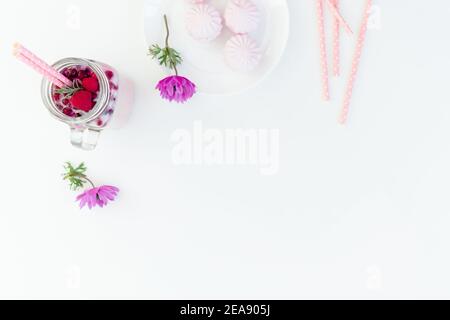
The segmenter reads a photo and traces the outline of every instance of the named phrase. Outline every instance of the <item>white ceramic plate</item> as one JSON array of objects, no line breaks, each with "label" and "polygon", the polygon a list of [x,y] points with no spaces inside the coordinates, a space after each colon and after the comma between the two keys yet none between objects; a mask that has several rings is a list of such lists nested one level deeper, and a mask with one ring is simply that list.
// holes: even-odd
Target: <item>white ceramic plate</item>
[{"label": "white ceramic plate", "polygon": [[[211,94],[222,95],[241,92],[254,86],[267,76],[276,66],[279,62],[285,49],[289,34],[289,13],[286,0],[252,0],[262,12],[262,18],[259,29],[251,35],[259,44],[263,50],[264,56],[259,66],[250,73],[238,73],[229,68],[224,60],[224,48],[226,41],[233,35],[226,27],[220,36],[212,42],[205,44],[192,39],[185,27],[185,15],[190,3],[186,0],[145,0],[145,33],[148,45],[157,44],[163,45],[165,34],[163,19],[163,15],[167,14],[171,30],[170,45],[181,53],[184,61],[179,70],[181,75],[186,76],[196,83],[199,92]],[[223,13],[228,0],[207,0]]]}]

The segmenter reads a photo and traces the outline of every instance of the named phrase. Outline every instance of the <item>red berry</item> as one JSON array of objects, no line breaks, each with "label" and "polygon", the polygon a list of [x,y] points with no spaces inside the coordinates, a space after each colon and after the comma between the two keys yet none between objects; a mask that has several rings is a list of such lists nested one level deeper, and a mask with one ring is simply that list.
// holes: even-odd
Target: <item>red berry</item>
[{"label": "red berry", "polygon": [[68,72],[65,72],[66,77],[70,79],[71,80],[73,80],[77,78],[78,76],[78,71],[76,69],[72,68],[68,68],[67,71]]},{"label": "red berry", "polygon": [[87,73],[83,70],[80,70],[78,75],[78,79],[81,80],[88,77],[86,74]]},{"label": "red berry", "polygon": [[68,68],[64,69],[62,73],[65,77],[69,77],[70,75],[70,70],[71,69]]},{"label": "red berry", "polygon": [[70,102],[74,109],[83,110],[81,111],[87,112],[91,111],[94,105],[93,101],[92,100],[92,95],[89,91],[83,90],[82,90],[75,93],[70,100]]},{"label": "red berry", "polygon": [[55,93],[53,96],[54,101],[59,101],[60,97],[60,94],[59,93]]},{"label": "red berry", "polygon": [[83,77],[87,78],[91,77],[96,78],[96,77],[95,73],[90,70],[91,69],[86,69],[84,72],[85,76]]},{"label": "red berry", "polygon": [[75,116],[74,115],[74,112],[70,109],[69,108],[65,108],[64,110],[63,108],[63,113],[68,116],[71,117]]},{"label": "red berry", "polygon": [[62,102],[63,105],[68,105],[69,104],[69,100],[67,99],[63,99]]},{"label": "red berry", "polygon": [[109,79],[113,78],[114,74],[112,71],[109,70],[105,72],[106,75],[108,79]]},{"label": "red berry", "polygon": [[101,127],[103,125],[103,121],[100,119],[97,120],[97,125]]},{"label": "red berry", "polygon": [[91,92],[97,92],[99,88],[99,84],[97,79],[90,77],[91,78],[86,78],[82,80],[82,86],[87,90]]}]

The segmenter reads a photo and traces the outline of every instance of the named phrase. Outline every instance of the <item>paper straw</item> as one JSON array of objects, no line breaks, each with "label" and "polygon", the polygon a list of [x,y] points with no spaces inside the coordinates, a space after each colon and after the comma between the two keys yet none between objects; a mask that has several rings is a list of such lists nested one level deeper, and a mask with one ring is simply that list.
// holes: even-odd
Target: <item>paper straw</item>
[{"label": "paper straw", "polygon": [[15,52],[14,54],[16,58],[29,66],[42,75],[51,82],[55,85],[61,88],[66,86],[65,85],[64,83],[63,83],[57,78],[43,69],[32,61],[30,60],[20,52]]},{"label": "paper straw", "polygon": [[14,44],[14,50],[21,53],[24,56],[33,63],[38,66],[42,69],[46,71],[46,73],[50,74],[55,78],[56,78],[66,86],[72,86],[72,81],[68,79],[56,70],[34,54],[19,43]]},{"label": "paper straw", "polygon": [[353,35],[353,31],[351,28],[339,12],[334,4],[332,0],[325,0],[332,14],[333,14],[336,20],[337,18],[347,32],[351,35]]},{"label": "paper straw", "polygon": [[328,71],[327,58],[325,38],[324,19],[323,0],[316,0],[317,12],[317,19],[319,36],[320,48],[320,56],[322,83],[322,89],[323,99],[327,101],[330,99],[329,90],[329,84]]},{"label": "paper straw", "polygon": [[339,121],[341,124],[345,124],[348,118],[350,102],[351,100],[354,86],[358,69],[367,31],[368,20],[372,4],[372,0],[367,0],[363,17],[363,19],[358,38],[354,56],[352,64],[350,76],[345,94],[343,105],[340,116]]},{"label": "paper straw", "polygon": [[[333,73],[336,77],[340,75],[340,20],[336,17],[334,17],[333,30]],[[335,9],[339,9],[339,0],[333,0],[333,5],[337,8]]]}]

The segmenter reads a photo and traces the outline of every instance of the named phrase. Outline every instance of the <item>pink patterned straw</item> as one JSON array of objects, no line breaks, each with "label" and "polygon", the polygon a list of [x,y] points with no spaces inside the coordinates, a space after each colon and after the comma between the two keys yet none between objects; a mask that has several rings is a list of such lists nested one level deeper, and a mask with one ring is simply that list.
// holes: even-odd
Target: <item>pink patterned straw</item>
[{"label": "pink patterned straw", "polygon": [[[334,76],[338,77],[340,74],[340,20],[336,17],[334,17],[333,32],[333,72]],[[333,0],[333,4],[336,8],[337,10],[339,7],[339,0]]]},{"label": "pink patterned straw", "polygon": [[337,2],[339,1],[333,0],[325,0],[332,14],[334,15],[335,19],[339,20],[339,21],[343,26],[346,31],[351,35],[353,35],[353,31],[352,30],[348,24],[339,12],[337,8]]},{"label": "pink patterned straw", "polygon": [[69,80],[56,70],[34,54],[19,43],[15,43],[17,44],[14,44],[14,51],[15,53],[19,53],[41,69],[47,74],[52,76],[52,77],[57,79],[65,85],[62,86],[72,86],[72,81]]},{"label": "pink patterned straw", "polygon": [[367,0],[363,17],[362,25],[361,26],[353,60],[352,65],[350,76],[345,94],[344,101],[339,120],[340,124],[345,124],[348,118],[349,108],[358,69],[363,47],[365,42],[365,39],[367,31],[368,20],[372,4],[372,0]]},{"label": "pink patterned straw", "polygon": [[46,71],[19,52],[14,52],[15,57],[19,60],[26,64],[42,75],[55,85],[60,88],[65,87],[65,84],[61,82],[58,78],[55,77],[51,74]]},{"label": "pink patterned straw", "polygon": [[317,12],[317,19],[319,36],[320,46],[320,58],[322,77],[322,89],[323,99],[327,101],[330,99],[329,90],[329,84],[328,71],[327,58],[325,38],[324,19],[323,0],[316,0]]}]

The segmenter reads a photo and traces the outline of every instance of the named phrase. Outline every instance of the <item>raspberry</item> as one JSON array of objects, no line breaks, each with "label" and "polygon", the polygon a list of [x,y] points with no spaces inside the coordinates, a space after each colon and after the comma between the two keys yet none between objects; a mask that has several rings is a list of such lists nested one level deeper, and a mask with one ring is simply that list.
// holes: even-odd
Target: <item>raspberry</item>
[{"label": "raspberry", "polygon": [[91,111],[94,105],[93,101],[92,100],[92,93],[86,90],[82,90],[75,93],[70,100],[70,102],[73,108],[87,112]]},{"label": "raspberry", "polygon": [[88,78],[84,78],[82,81],[82,86],[87,90],[94,93],[98,91],[99,89],[99,84],[97,79],[92,77]]}]

